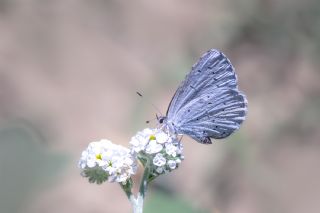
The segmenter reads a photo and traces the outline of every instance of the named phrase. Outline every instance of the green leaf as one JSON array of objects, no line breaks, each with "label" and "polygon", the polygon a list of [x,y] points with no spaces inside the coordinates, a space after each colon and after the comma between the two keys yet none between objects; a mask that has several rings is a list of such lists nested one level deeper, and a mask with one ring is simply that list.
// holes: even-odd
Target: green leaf
[{"label": "green leaf", "polygon": [[90,183],[94,183],[99,184],[99,185],[108,180],[108,176],[109,176],[107,172],[100,168],[100,167],[97,166],[93,168],[88,168],[84,169],[83,174],[84,177],[88,178],[88,179]]}]

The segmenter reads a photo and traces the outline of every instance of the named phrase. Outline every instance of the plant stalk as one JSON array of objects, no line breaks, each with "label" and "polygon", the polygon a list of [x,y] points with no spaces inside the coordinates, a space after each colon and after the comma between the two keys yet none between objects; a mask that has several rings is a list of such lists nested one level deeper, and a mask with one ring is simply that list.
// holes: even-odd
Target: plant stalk
[{"label": "plant stalk", "polygon": [[130,201],[133,207],[133,213],[143,213],[143,206],[144,200],[146,193],[149,181],[150,171],[150,160],[147,158],[146,157],[145,167],[143,175],[140,183],[139,190],[139,191],[136,199],[132,194],[129,198]]}]

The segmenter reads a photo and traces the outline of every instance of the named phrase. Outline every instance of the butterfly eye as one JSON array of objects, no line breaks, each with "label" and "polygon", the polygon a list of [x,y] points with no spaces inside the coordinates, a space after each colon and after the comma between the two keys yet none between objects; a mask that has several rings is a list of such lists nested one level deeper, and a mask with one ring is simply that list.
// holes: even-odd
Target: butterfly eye
[{"label": "butterfly eye", "polygon": [[160,125],[161,124],[163,123],[165,118],[164,117],[160,117],[158,121],[159,121]]}]

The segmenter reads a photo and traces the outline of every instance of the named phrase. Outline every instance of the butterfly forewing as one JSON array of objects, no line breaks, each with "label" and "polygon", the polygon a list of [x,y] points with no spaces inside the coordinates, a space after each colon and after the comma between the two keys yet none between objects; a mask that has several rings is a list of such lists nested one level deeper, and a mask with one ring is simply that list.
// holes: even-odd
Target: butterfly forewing
[{"label": "butterfly forewing", "polygon": [[212,49],[207,52],[201,57],[197,63],[193,65],[192,69],[185,79],[180,85],[172,99],[168,108],[167,112],[167,116],[172,118],[176,113],[178,111],[185,105],[201,94],[210,92],[212,89],[224,87],[233,88],[237,88],[237,82],[235,73],[233,67],[228,59],[220,52],[216,50]]},{"label": "butterfly forewing", "polygon": [[191,71],[186,77],[177,90],[170,103],[167,112],[167,117],[168,121],[174,124],[176,133],[189,135],[191,137],[201,143],[211,143],[210,138],[225,138],[238,128],[245,118],[247,107],[247,102],[245,97],[237,88],[237,78],[233,67],[228,59],[223,54],[216,50],[210,50],[201,57],[197,63],[193,66]]}]

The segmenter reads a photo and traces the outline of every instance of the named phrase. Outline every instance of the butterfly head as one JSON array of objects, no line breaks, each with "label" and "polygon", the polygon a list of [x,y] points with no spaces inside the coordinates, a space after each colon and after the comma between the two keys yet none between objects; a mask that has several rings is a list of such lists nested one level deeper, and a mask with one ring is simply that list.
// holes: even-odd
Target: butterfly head
[{"label": "butterfly head", "polygon": [[177,134],[177,130],[174,124],[165,116],[160,116],[158,117],[157,115],[157,119],[160,125],[169,132],[175,134]]},{"label": "butterfly head", "polygon": [[160,124],[164,124],[167,118],[166,116],[160,116],[158,117],[157,115],[157,119],[159,123]]}]

